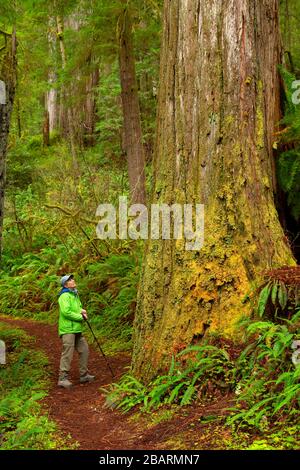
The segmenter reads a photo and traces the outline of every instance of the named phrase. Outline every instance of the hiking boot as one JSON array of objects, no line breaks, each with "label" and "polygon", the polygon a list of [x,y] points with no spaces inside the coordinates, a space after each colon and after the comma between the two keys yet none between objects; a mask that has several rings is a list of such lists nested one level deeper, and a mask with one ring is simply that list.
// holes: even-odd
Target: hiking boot
[{"label": "hiking boot", "polygon": [[60,377],[58,382],[58,386],[61,387],[68,389],[70,389],[72,387],[72,383],[68,380],[68,376],[63,376],[61,377]]},{"label": "hiking boot", "polygon": [[94,381],[95,377],[96,376],[91,375],[87,373],[88,374],[84,374],[86,375],[80,377],[80,383],[83,383],[90,382]]}]

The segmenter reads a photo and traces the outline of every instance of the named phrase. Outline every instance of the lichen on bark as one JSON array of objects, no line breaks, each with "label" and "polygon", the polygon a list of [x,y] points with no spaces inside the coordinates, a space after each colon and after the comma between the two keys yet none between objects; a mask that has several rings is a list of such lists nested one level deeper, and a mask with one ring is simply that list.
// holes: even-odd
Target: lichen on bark
[{"label": "lichen on bark", "polygon": [[296,264],[290,248],[286,243],[274,202],[276,187],[272,149],[273,134],[280,115],[278,64],[281,58],[278,19],[278,2],[274,0],[229,0],[223,1],[176,0],[165,3],[158,116],[154,165],[154,186],[152,202],[172,204],[178,202],[205,204],[205,232],[204,247],[198,252],[186,251],[183,244],[176,240],[149,240],[146,244],[134,329],[133,372],[145,381],[150,380],[159,369],[167,366],[172,355],[209,331],[234,336],[234,323],[241,314],[249,314],[250,307],[243,300],[250,288],[258,283],[265,268]]}]

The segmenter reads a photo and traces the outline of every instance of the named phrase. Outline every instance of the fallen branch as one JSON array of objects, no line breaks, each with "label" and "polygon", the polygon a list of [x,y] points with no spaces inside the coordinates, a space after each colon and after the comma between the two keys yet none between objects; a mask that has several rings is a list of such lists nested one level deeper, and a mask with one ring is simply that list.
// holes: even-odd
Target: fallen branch
[{"label": "fallen branch", "polygon": [[[59,210],[69,217],[72,218],[75,223],[79,229],[91,244],[96,252],[100,258],[103,258],[103,255],[101,254],[93,240],[92,240],[82,226],[80,222],[80,221],[76,220],[76,218],[80,212],[80,210],[79,210],[73,214],[72,212],[65,208],[58,205],[54,205],[45,204],[46,209],[47,208],[54,209],[58,209]],[[82,220],[89,223],[95,224],[97,222],[93,221],[89,221],[86,219],[81,217],[81,220]]]}]

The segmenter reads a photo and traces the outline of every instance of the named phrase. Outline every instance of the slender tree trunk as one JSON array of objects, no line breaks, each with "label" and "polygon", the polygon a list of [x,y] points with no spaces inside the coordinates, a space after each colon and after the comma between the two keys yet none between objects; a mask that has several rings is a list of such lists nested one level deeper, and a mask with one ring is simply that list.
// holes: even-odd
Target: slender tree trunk
[{"label": "slender tree trunk", "polygon": [[[64,100],[64,104],[67,108],[66,114],[67,116],[67,125],[68,129],[67,129],[70,145],[73,162],[74,171],[77,176],[79,173],[79,168],[77,156],[76,143],[76,137],[72,108],[71,104],[68,101],[68,96],[67,87],[64,87],[63,96]],[[57,26],[57,32],[59,40],[60,50],[61,54],[62,66],[63,70],[66,70],[67,64],[67,58],[66,53],[63,36],[63,19],[58,15],[56,20]]]},{"label": "slender tree trunk", "polygon": [[54,71],[50,71],[49,73],[48,80],[49,86],[51,87],[49,91],[45,93],[47,94],[45,99],[46,103],[46,112],[48,113],[49,117],[49,132],[51,132],[58,128],[58,118],[59,114],[58,109],[58,92],[56,88],[52,87],[52,85],[54,85],[56,81],[56,75]]},{"label": "slender tree trunk", "polygon": [[58,126],[59,132],[61,136],[67,138],[68,134],[67,115],[64,93],[64,88],[62,85],[58,93],[59,101]]},{"label": "slender tree trunk", "polygon": [[[119,60],[122,102],[124,125],[124,146],[127,157],[128,168],[131,197],[131,202],[145,204],[146,200],[145,181],[145,160],[142,136],[141,120],[136,78],[134,54],[132,42],[132,27],[129,6],[125,5],[120,17],[119,32]],[[124,5],[127,3],[123,1]]]},{"label": "slender tree trunk", "polygon": [[152,202],[205,204],[205,224],[204,247],[199,251],[185,251],[185,240],[149,240],[146,246],[134,328],[133,372],[146,381],[169,362],[172,355],[187,345],[197,341],[208,330],[231,336],[236,334],[232,324],[240,315],[250,313],[250,304],[244,299],[250,288],[259,282],[265,269],[287,265],[295,265],[295,261],[280,224],[274,202],[276,187],[273,152],[273,137],[280,114],[280,93],[277,66],[281,61],[281,55],[277,0],[166,0],[164,8],[164,29],[163,33],[154,174],[155,181]]},{"label": "slender tree trunk", "polygon": [[[95,145],[95,127],[97,115],[96,94],[95,90],[99,82],[99,68],[94,66],[94,70],[91,70],[86,82],[86,91],[85,114],[84,118],[85,138],[85,142],[86,146],[91,146]],[[89,57],[88,61],[90,62],[92,67],[94,62],[93,57]]]},{"label": "slender tree trunk", "polygon": [[6,176],[6,154],[11,115],[14,100],[16,84],[17,65],[16,60],[16,49],[17,45],[16,40],[16,32],[14,30],[11,36],[0,33],[5,35],[5,40],[6,46],[0,53],[0,79],[5,85],[5,95],[2,87],[2,91],[3,94],[0,106],[0,256],[2,249],[2,234],[4,211],[4,200]]},{"label": "slender tree trunk", "polygon": [[292,41],[291,30],[290,11],[290,6],[289,4],[290,0],[284,0],[285,4],[284,11],[284,17],[285,15],[284,22],[284,40],[286,48],[290,53],[291,51]]},{"label": "slender tree trunk", "polygon": [[51,60],[52,64],[48,73],[48,79],[49,89],[46,94],[46,104],[45,108],[48,113],[49,117],[49,133],[57,129],[58,123],[58,92],[55,86],[57,80],[56,53],[57,43],[56,38],[56,34],[53,34],[53,29],[55,32],[55,19],[51,18],[49,22],[49,30],[48,37],[49,53]]},{"label": "slender tree trunk", "polygon": [[43,145],[45,146],[49,146],[50,144],[50,138],[49,119],[49,114],[48,110],[45,110],[44,114],[43,131]]},{"label": "slender tree trunk", "polygon": [[290,0],[284,0],[283,13],[284,18],[283,37],[284,49],[285,47],[286,61],[288,62],[288,66],[291,72],[295,74],[295,69],[293,57],[292,52],[292,31],[291,27],[290,6]]},{"label": "slender tree trunk", "polygon": [[[55,88],[51,88],[47,93],[46,100],[46,111],[48,112],[49,116],[49,131],[51,132],[58,128],[58,94],[56,89]],[[50,74],[49,75],[49,84],[51,84],[55,82],[55,80],[54,75]]]},{"label": "slender tree trunk", "polygon": [[21,115],[20,104],[20,100],[18,97],[17,102],[17,121],[18,137],[21,138],[22,134],[22,130]]},{"label": "slender tree trunk", "polygon": [[[72,76],[73,78],[67,86],[68,108],[68,125],[73,134],[74,141],[77,147],[81,148],[83,147],[84,125],[85,94],[85,82],[84,73],[82,70],[82,64],[72,68]],[[64,27],[79,34],[82,23],[82,12],[80,8],[76,11],[64,19]],[[70,114],[72,118],[71,120],[72,124],[70,126]],[[84,60],[84,67],[86,67],[86,63]]]}]

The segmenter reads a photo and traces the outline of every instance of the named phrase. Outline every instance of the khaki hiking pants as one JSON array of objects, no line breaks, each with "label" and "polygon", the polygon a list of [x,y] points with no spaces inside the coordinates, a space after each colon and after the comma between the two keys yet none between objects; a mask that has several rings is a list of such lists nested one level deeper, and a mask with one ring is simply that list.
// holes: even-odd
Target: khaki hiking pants
[{"label": "khaki hiking pants", "polygon": [[61,336],[62,342],[62,352],[60,362],[60,378],[65,377],[70,372],[71,364],[73,357],[74,350],[75,348],[79,355],[79,368],[80,376],[84,376],[88,371],[88,358],[89,352],[88,345],[85,339],[81,333],[76,333],[72,334],[65,334]]}]

